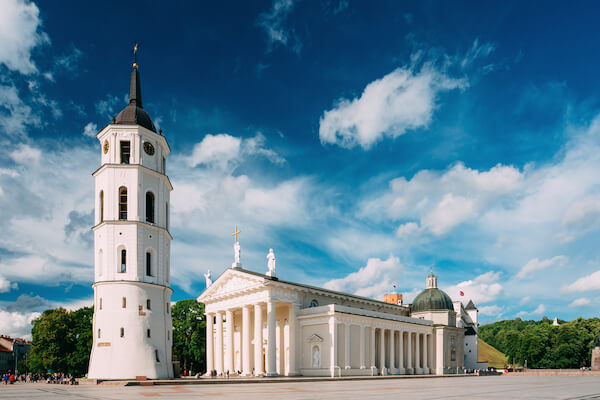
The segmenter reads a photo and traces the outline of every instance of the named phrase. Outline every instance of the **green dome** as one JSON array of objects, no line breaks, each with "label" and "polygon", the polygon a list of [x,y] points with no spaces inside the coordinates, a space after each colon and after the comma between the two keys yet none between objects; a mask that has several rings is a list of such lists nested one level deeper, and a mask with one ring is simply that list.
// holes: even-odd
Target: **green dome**
[{"label": "green dome", "polygon": [[421,292],[414,300],[411,306],[411,312],[439,311],[446,310],[454,311],[453,303],[450,297],[443,291],[437,288],[428,288]]}]

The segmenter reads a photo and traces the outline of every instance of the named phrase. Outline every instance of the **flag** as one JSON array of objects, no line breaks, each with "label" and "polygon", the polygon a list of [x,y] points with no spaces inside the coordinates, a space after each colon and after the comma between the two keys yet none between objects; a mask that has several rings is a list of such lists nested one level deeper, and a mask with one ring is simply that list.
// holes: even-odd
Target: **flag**
[{"label": "flag", "polygon": [[463,291],[459,291],[460,296],[464,296],[464,292]]}]

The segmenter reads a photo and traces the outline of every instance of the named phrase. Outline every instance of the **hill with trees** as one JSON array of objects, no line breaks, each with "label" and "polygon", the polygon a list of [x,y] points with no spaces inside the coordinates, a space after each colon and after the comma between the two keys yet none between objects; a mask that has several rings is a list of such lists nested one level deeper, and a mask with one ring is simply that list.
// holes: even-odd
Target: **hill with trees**
[{"label": "hill with trees", "polygon": [[520,319],[500,321],[479,327],[479,337],[493,347],[508,356],[510,364],[514,361],[518,365],[525,365],[529,368],[579,368],[583,366],[590,366],[594,336],[600,336],[600,318],[585,319],[581,318],[571,321],[559,321],[560,326],[553,326],[551,321],[546,317],[539,321],[525,321]]}]

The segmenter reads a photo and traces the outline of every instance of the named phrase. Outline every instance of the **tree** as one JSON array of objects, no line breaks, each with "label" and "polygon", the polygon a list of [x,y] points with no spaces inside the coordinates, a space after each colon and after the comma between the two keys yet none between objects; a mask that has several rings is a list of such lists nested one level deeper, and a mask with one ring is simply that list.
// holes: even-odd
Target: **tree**
[{"label": "tree", "polygon": [[194,299],[178,301],[172,308],[173,328],[173,352],[176,359],[179,360],[183,369],[204,372],[206,371],[205,343],[206,333],[206,322],[204,312],[204,304],[198,302]]},{"label": "tree", "polygon": [[40,317],[33,321],[31,350],[29,356],[29,369],[33,372],[45,373],[48,369],[54,372],[67,372],[76,376],[84,376],[87,372],[92,342],[92,329],[93,307],[85,307],[74,311],[68,311],[63,308],[46,310]]}]

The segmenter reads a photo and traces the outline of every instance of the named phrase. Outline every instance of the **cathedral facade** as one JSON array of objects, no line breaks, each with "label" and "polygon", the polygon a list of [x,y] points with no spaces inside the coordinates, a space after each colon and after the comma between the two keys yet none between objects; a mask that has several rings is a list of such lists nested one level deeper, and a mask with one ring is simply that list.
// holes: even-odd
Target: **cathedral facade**
[{"label": "cathedral facade", "polygon": [[208,371],[216,370],[217,374],[238,373],[245,376],[305,376],[400,375],[456,374],[465,372],[465,328],[456,324],[457,313],[449,296],[437,287],[437,279],[433,273],[427,277],[427,287],[411,305],[394,304],[311,286],[280,280],[273,274],[262,274],[236,267],[228,269],[196,299],[205,304],[207,323],[206,351]]}]

